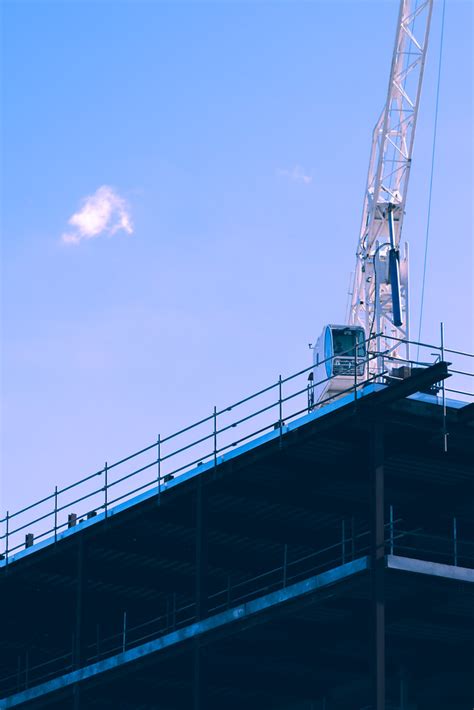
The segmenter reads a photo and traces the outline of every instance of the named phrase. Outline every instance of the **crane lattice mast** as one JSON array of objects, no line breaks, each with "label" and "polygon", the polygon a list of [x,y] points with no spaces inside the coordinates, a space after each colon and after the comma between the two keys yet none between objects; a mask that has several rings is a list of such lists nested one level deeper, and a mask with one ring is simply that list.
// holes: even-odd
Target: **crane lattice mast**
[{"label": "crane lattice mast", "polygon": [[[348,320],[350,324],[363,326],[368,337],[375,336],[368,346],[371,351],[391,350],[396,342],[389,337],[409,340],[408,247],[405,243],[403,258],[399,257],[400,241],[405,208],[415,132],[433,4],[433,0],[401,0],[386,103],[374,130],[352,291],[352,298]],[[397,356],[401,347],[397,347],[392,353]]]}]

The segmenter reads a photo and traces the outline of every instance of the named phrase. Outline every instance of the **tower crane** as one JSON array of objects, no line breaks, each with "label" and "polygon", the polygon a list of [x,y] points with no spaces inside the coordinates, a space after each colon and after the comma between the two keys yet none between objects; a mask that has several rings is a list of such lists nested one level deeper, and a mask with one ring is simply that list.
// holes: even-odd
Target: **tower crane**
[{"label": "tower crane", "polygon": [[351,300],[345,325],[326,325],[313,350],[314,360],[314,386],[312,392],[313,403],[335,396],[350,387],[356,377],[361,380],[369,374],[380,372],[381,365],[374,353],[389,352],[392,358],[409,358],[409,291],[408,244],[404,243],[401,255],[401,238],[416,126],[434,0],[401,0],[399,10],[386,102],[374,129],[351,294]]}]

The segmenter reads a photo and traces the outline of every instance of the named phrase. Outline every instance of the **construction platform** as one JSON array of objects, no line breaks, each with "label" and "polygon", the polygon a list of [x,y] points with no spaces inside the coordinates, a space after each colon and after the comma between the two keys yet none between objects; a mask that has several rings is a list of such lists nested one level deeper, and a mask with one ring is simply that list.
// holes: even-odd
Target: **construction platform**
[{"label": "construction platform", "polygon": [[160,471],[165,460],[158,441],[157,484],[114,503],[107,499],[111,470],[105,466],[105,502],[77,518],[71,507],[66,523],[59,520],[68,509],[54,502],[54,527],[36,543],[25,524],[26,546],[11,552],[8,543],[0,565],[2,623],[0,653],[0,708],[118,708],[138,710],[224,709],[327,710],[469,710],[473,707],[474,549],[474,405],[445,401],[425,392],[448,376],[448,364],[439,362],[389,386],[372,385],[320,409],[300,414],[289,422],[279,417],[272,429],[219,455],[214,417],[214,454],[177,475]]}]

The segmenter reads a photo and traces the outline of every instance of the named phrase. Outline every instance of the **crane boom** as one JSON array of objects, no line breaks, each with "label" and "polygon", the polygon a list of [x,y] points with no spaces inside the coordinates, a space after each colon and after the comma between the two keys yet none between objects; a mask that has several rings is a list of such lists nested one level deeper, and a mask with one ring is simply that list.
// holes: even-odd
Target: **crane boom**
[{"label": "crane boom", "polygon": [[[376,335],[369,345],[369,349],[380,351],[393,347],[395,341],[383,339],[391,336],[407,341],[409,337],[408,251],[406,244],[401,262],[399,252],[416,125],[433,4],[433,0],[401,0],[386,103],[374,129],[352,290],[352,297],[348,321],[352,325],[363,327],[367,336]],[[397,347],[393,354],[398,355]]]}]

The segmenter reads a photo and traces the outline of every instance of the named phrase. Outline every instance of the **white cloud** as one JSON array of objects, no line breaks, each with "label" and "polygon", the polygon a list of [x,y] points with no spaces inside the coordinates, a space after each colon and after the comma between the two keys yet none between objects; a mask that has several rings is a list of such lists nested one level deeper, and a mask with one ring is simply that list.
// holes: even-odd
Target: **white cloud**
[{"label": "white cloud", "polygon": [[95,193],[86,197],[82,201],[81,208],[69,218],[68,223],[72,229],[62,234],[61,240],[67,244],[77,244],[86,239],[90,239],[104,234],[110,236],[121,230],[133,234],[133,226],[127,202],[110,186],[104,185],[97,189]]},{"label": "white cloud", "polygon": [[313,180],[312,176],[305,172],[301,166],[297,165],[290,169],[280,169],[277,171],[278,175],[285,177],[289,179],[294,182],[299,182],[305,184],[310,184]]}]

